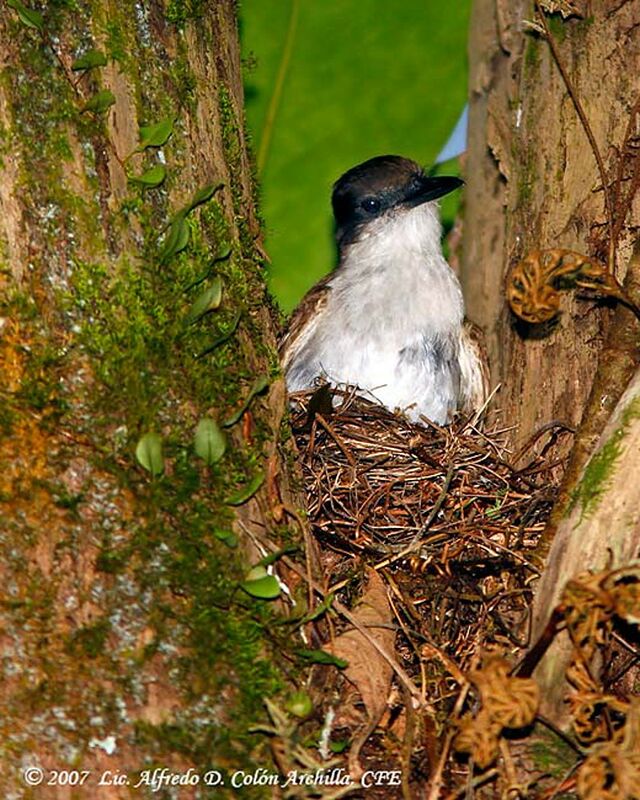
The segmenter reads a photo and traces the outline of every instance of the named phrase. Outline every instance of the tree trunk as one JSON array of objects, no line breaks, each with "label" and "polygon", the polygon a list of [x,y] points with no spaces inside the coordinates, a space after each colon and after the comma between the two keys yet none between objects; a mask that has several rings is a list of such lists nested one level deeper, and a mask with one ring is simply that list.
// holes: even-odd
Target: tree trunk
[{"label": "tree trunk", "polygon": [[[566,429],[578,430],[554,516],[540,546],[540,557],[547,560],[548,576],[541,582],[536,602],[536,617],[542,626],[557,600],[557,582],[589,568],[601,567],[601,558],[588,549],[567,547],[567,539],[581,535],[561,521],[606,422],[638,365],[638,322],[629,310],[564,291],[559,318],[551,324],[531,325],[516,320],[504,301],[505,274],[531,251],[562,247],[607,262],[615,241],[613,270],[620,281],[627,279],[628,294],[637,299],[638,259],[629,259],[640,218],[640,206],[635,192],[638,183],[637,146],[638,94],[640,2],[541,2],[537,4],[503,0],[477,0],[474,6],[470,47],[471,74],[470,131],[467,176],[463,281],[470,317],[487,329],[494,382],[502,384],[497,403],[506,424],[513,425],[512,448],[522,464],[544,449],[551,458],[566,458],[573,442]],[[615,481],[604,486],[599,501],[604,516],[615,507]],[[627,557],[640,542],[637,530],[624,547],[609,540],[619,558]],[[542,682],[545,690],[559,680],[561,673],[551,671]],[[558,523],[564,527],[563,536],[553,541]]]},{"label": "tree trunk", "polygon": [[[234,2],[223,0],[211,4],[97,2],[48,4],[42,17],[21,5],[0,7],[2,178],[0,185],[0,235],[2,259],[0,499],[2,566],[2,795],[45,798],[157,796],[148,780],[133,792],[140,771],[158,766],[181,772],[252,766],[256,738],[246,732],[261,712],[264,698],[281,686],[275,633],[268,632],[270,610],[237,587],[252,564],[247,534],[256,542],[274,532],[281,494],[292,504],[277,442],[285,401],[279,380],[233,423],[229,418],[243,407],[256,377],[272,378],[276,362],[274,327],[261,273],[252,179],[243,126],[242,89]],[[228,421],[226,454],[202,460],[194,451],[194,430],[203,417]],[[43,783],[31,791],[22,770],[41,767]],[[95,48],[107,57],[88,56],[93,68],[79,69],[74,60]],[[208,788],[200,780],[200,796],[224,796],[232,789]],[[155,166],[145,186],[128,181]],[[180,797],[194,797],[195,787],[181,787]],[[162,166],[166,162],[166,180],[154,188]],[[53,771],[72,769],[76,777],[65,779]]]},{"label": "tree trunk", "polygon": [[[637,500],[640,483],[640,370],[634,377],[607,424],[574,492],[570,507],[558,527],[547,564],[539,585],[534,610],[533,631],[539,636],[548,622],[551,609],[560,602],[562,592],[568,582],[580,572],[582,564],[597,572],[619,568],[630,563],[637,557],[640,540],[640,505]],[[574,649],[565,634],[553,643],[538,672],[538,678],[546,688],[542,698],[542,712],[562,721],[567,711],[564,701],[567,688],[564,678]]]},{"label": "tree trunk", "polygon": [[[502,385],[498,404],[516,427],[515,440],[521,444],[542,426],[556,419],[577,427],[591,387],[610,311],[565,293],[559,317],[554,325],[534,326],[518,322],[505,305],[503,289],[506,271],[534,249],[565,248],[606,259],[607,247],[600,235],[608,226],[602,188],[595,158],[572,100],[544,36],[526,29],[524,21],[535,19],[531,3],[476,0],[471,27],[471,115],[466,200],[463,282],[470,316],[487,330],[494,382]],[[638,87],[631,77],[640,59],[635,27],[640,15],[640,3],[591,2],[590,17],[563,19],[560,14],[548,16],[552,37],[590,124],[612,181]],[[617,276],[623,277],[631,245],[630,229],[638,224],[640,211],[636,202],[619,246]]]}]

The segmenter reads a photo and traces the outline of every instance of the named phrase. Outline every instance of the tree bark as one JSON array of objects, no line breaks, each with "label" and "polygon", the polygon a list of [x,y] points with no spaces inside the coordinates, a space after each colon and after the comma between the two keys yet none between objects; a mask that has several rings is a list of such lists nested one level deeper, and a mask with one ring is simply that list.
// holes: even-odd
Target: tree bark
[{"label": "tree bark", "polygon": [[[640,370],[624,393],[601,435],[593,454],[581,475],[568,510],[559,525],[536,596],[533,623],[534,638],[539,636],[547,623],[552,609],[558,604],[564,587],[580,570],[582,564],[594,571],[614,570],[626,565],[637,557],[640,541],[640,505],[637,500],[640,481]],[[539,681],[547,688],[542,697],[542,712],[557,719],[566,709],[564,702],[568,688],[564,677],[573,650],[567,634],[563,633],[554,643],[542,662],[537,674]]]},{"label": "tree bark", "polygon": [[[640,2],[525,3],[514,0],[477,0],[474,6],[470,44],[471,78],[470,125],[462,279],[470,317],[487,329],[493,381],[502,385],[496,405],[512,432],[513,451],[526,463],[551,443],[546,456],[569,461],[555,513],[539,547],[541,564],[549,557],[536,596],[536,629],[544,625],[567,579],[585,570],[602,567],[603,544],[581,547],[582,524],[573,529],[570,502],[579,490],[600,433],[638,366],[637,321],[627,308],[585,299],[574,292],[564,292],[560,316],[552,325],[530,325],[517,321],[505,304],[503,287],[507,272],[533,249],[565,248],[608,262],[612,239],[617,243],[617,257],[611,266],[619,281],[624,281],[629,263],[628,292],[637,299],[637,259],[630,256],[640,222],[636,172],[638,85],[632,77],[640,69],[640,43],[636,34],[640,19]],[[562,678],[561,661],[552,668],[543,665],[539,674],[550,717],[564,719],[560,695],[553,689]],[[607,543],[621,560],[631,556],[640,541],[637,525],[610,532]],[[613,480],[603,487],[598,506],[604,518],[613,515],[625,488]],[[576,447],[569,456],[573,437],[566,435],[553,441],[551,432],[539,437],[535,447],[527,447],[539,431],[556,422],[577,431]],[[580,111],[587,121],[602,164],[600,169]]]},{"label": "tree bark", "polygon": [[[252,767],[257,739],[246,732],[262,711],[263,699],[281,686],[276,637],[269,629],[270,610],[238,589],[256,550],[246,542],[277,534],[283,504],[298,505],[290,490],[278,440],[285,394],[276,376],[275,326],[263,283],[251,169],[244,136],[242,87],[234,2],[226,0],[208,4],[91,2],[49,4],[41,17],[0,7],[2,178],[0,182],[0,252],[2,257],[0,498],[2,585],[1,794],[44,798],[157,796],[148,782],[133,790],[140,771],[158,766],[176,771]],[[194,430],[204,416],[223,422],[244,405],[256,376],[273,381],[268,396],[256,397],[237,423],[228,425],[226,455],[208,467],[193,451]],[[149,472],[136,459],[136,445],[150,431],[161,436],[165,463]],[[127,179],[166,162],[167,177],[158,187],[144,189]],[[163,121],[173,132],[166,142],[146,142],[139,128]],[[72,68],[74,60],[95,47],[107,61],[84,71]],[[90,771],[81,787],[65,786],[52,770]],[[43,783],[33,790],[25,782],[25,767],[42,768]],[[194,303],[206,290],[213,312],[199,315]],[[208,788],[200,782],[200,796],[224,797],[231,788]],[[196,796],[194,786],[180,788],[180,797]],[[215,285],[220,278],[223,296],[217,308]],[[241,539],[234,550],[231,531]]]},{"label": "tree bark", "polygon": [[[610,311],[566,292],[559,318],[554,325],[533,326],[518,322],[505,305],[503,288],[506,271],[532,250],[560,247],[607,259],[606,243],[599,234],[608,226],[601,182],[594,155],[563,78],[544,37],[525,26],[536,15],[531,3],[501,0],[479,0],[474,4],[470,45],[471,78],[470,125],[462,280],[470,316],[487,330],[494,383],[501,383],[498,405],[515,431],[516,448],[544,425],[556,419],[574,428],[579,424],[590,391]],[[640,61],[640,53],[634,31],[640,15],[640,3],[593,2],[572,4],[584,10],[584,18],[547,15],[554,41],[588,119],[612,181],[618,163],[617,159],[638,88],[630,78]],[[636,200],[621,239],[616,274],[622,279],[631,248],[632,231],[639,223],[639,206]],[[566,453],[569,441],[560,451]]]}]

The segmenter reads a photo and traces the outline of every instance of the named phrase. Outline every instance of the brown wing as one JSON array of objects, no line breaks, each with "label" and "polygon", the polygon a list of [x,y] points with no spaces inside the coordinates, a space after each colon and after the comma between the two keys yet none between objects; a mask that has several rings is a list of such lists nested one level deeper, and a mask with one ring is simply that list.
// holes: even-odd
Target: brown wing
[{"label": "brown wing", "polygon": [[279,356],[284,371],[286,371],[289,362],[293,354],[297,349],[299,344],[311,321],[315,323],[326,306],[330,291],[330,283],[333,273],[329,273],[312,287],[305,295],[291,315],[279,344]]},{"label": "brown wing", "polygon": [[490,376],[487,350],[483,331],[475,324],[465,319],[461,335],[461,353],[460,358],[462,406],[460,410],[466,414],[480,410],[489,396]]}]

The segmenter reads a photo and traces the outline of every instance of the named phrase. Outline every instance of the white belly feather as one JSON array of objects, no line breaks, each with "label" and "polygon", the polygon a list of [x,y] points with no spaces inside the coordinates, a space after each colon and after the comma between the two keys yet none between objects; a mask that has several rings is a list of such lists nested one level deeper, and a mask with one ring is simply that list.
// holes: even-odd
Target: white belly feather
[{"label": "white belly feather", "polygon": [[358,241],[349,247],[339,268],[329,282],[329,295],[321,311],[310,318],[298,337],[291,344],[285,360],[287,383],[290,392],[313,387],[316,378],[322,376],[332,383],[357,385],[362,393],[376,399],[390,409],[401,409],[413,420],[422,415],[438,423],[447,423],[461,404],[460,344],[463,321],[463,301],[459,282],[440,252],[437,213],[432,204],[426,204],[398,217],[394,225],[387,220],[380,230]]}]

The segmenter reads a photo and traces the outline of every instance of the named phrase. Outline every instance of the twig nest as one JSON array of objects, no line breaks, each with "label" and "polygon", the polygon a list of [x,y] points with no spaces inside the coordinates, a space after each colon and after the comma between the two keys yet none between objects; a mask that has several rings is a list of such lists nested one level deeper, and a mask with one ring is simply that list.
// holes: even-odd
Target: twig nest
[{"label": "twig nest", "polygon": [[[307,496],[310,527],[320,545],[314,570],[325,591],[352,614],[316,622],[315,635],[327,652],[343,657],[349,666],[345,673],[320,671],[315,675],[315,691],[326,712],[332,698],[337,698],[336,736],[351,740],[347,766],[356,775],[384,753],[384,764],[406,765],[408,756],[399,752],[397,743],[410,728],[412,742],[428,741],[427,731],[447,726],[465,673],[477,663],[478,654],[493,648],[512,655],[524,646],[532,579],[537,573],[531,557],[553,502],[552,468],[539,459],[523,470],[513,469],[505,443],[508,430],[479,429],[466,419],[456,419],[449,427],[415,423],[357,395],[354,390],[333,391],[333,399],[326,388],[319,392],[294,394],[293,424]],[[414,767],[409,779],[418,785],[433,767],[435,755],[426,747],[415,745],[411,754]],[[430,708],[417,717],[407,701],[410,686],[419,687]]]},{"label": "twig nest", "polygon": [[547,516],[554,495],[538,465],[517,471],[509,465],[504,430],[480,431],[467,420],[458,418],[449,427],[415,423],[349,391],[334,391],[334,411],[326,414],[308,412],[312,393],[297,394],[293,423],[307,492],[310,521],[317,538],[331,547],[386,556],[408,550],[407,554],[429,560],[446,546],[449,553],[464,553],[465,558],[510,560],[525,557],[519,554],[533,547]]}]

